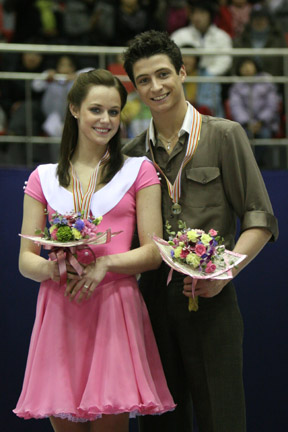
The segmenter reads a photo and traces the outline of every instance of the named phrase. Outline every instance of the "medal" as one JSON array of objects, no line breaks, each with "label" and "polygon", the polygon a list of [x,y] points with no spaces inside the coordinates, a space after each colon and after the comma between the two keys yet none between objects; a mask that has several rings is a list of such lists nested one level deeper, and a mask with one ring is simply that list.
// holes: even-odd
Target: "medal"
[{"label": "medal", "polygon": [[182,210],[181,205],[177,203],[173,203],[172,207],[171,208],[172,212],[174,215],[178,215],[180,214]]},{"label": "medal", "polygon": [[94,193],[97,182],[97,179],[100,166],[106,162],[110,159],[110,154],[108,148],[104,155],[99,162],[96,167],[90,178],[88,188],[85,194],[83,194],[82,187],[75,170],[70,160],[70,163],[72,175],[73,199],[74,203],[74,208],[75,212],[83,212],[84,218],[88,218],[89,216],[92,197]]},{"label": "medal", "polygon": [[197,148],[198,142],[200,138],[200,134],[202,121],[202,118],[199,112],[192,106],[189,103],[188,106],[192,112],[191,113],[191,129],[189,135],[186,151],[185,155],[178,172],[175,180],[172,185],[169,180],[163,171],[156,162],[154,156],[149,136],[149,131],[147,132],[146,139],[146,145],[149,149],[151,154],[152,160],[156,169],[161,173],[166,181],[167,186],[169,195],[173,203],[171,207],[171,211],[173,215],[178,215],[181,213],[182,209],[180,204],[178,204],[181,194],[181,182],[182,170],[186,165],[192,158]]}]

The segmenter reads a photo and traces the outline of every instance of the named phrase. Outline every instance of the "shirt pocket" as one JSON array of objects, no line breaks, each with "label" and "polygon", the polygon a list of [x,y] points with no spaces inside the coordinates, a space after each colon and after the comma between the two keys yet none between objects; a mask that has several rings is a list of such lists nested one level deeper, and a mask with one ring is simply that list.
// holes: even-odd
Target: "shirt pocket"
[{"label": "shirt pocket", "polygon": [[223,189],[220,169],[217,167],[200,167],[196,168],[193,168],[186,170],[186,177],[187,187],[185,191],[188,199],[189,205],[192,207],[217,207],[223,205]]}]

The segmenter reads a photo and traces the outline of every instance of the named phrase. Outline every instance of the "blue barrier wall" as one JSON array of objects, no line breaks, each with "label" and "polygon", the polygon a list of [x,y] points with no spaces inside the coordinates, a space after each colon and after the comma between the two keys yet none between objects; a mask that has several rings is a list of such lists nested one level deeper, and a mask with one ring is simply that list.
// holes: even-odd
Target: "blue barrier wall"
[{"label": "blue barrier wall", "polygon": [[[246,391],[248,432],[281,432],[287,430],[287,393],[288,385],[287,374],[288,354],[286,333],[288,328],[287,310],[288,286],[284,273],[288,265],[288,257],[286,241],[288,242],[288,172],[264,172],[263,176],[276,214],[279,220],[280,236],[276,244],[268,244],[258,257],[239,275],[235,282],[245,325],[244,356],[244,376]],[[18,271],[19,234],[21,227],[23,192],[23,185],[29,174],[26,169],[1,169],[0,174],[0,197],[1,201],[0,224],[0,238],[1,242],[0,255],[1,277],[0,298],[2,310],[0,317],[0,325],[2,344],[0,359],[0,376],[1,399],[0,409],[1,419],[1,432],[39,432],[52,432],[48,420],[20,420],[11,412],[14,407],[20,393],[31,331],[34,318],[38,284],[23,278]],[[137,431],[136,422],[131,422],[131,430]]]}]

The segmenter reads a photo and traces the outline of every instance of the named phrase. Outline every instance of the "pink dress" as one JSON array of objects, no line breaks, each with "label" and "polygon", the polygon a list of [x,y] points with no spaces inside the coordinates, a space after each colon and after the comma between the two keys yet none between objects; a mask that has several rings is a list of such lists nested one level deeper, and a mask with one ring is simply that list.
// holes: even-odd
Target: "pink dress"
[{"label": "pink dress", "polygon": [[[142,297],[135,277],[121,274],[108,273],[103,281],[97,288],[90,299],[81,303],[71,302],[64,295],[65,288],[60,289],[58,284],[49,279],[41,284],[38,297],[35,321],[31,339],[22,391],[14,412],[25,419],[56,416],[74,421],[84,421],[97,419],[103,414],[113,414],[128,412],[132,415],[160,414],[176,408],[167,386],[146,307]],[[138,190],[159,182],[153,165],[144,158],[128,158],[121,169],[106,186],[92,195],[91,211],[94,216],[104,216],[98,230],[110,228],[114,231],[124,231],[105,245],[93,246],[96,256],[123,252],[130,249],[132,238],[136,224],[136,194]],[[25,192],[46,205],[50,214],[56,210],[62,214],[70,212],[73,208],[73,194],[59,185],[56,175],[56,164],[39,165],[30,177]],[[80,259],[85,260],[84,254]]]}]

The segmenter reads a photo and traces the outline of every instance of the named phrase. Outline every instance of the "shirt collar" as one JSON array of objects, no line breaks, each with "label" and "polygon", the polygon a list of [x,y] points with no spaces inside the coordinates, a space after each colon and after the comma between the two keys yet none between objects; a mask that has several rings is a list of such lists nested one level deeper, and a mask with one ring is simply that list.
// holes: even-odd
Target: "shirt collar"
[{"label": "shirt collar", "polygon": [[[192,112],[196,109],[187,101],[186,101],[188,108],[186,112],[182,126],[178,133],[178,137],[182,136],[183,134],[187,132],[189,134],[191,130],[192,123],[194,118],[194,113]],[[148,133],[147,137],[149,137],[151,142],[154,147],[156,143],[155,129],[154,128],[153,118],[151,118],[150,124],[148,129]],[[146,140],[146,152],[148,152],[149,148],[148,144],[148,140]]]}]

